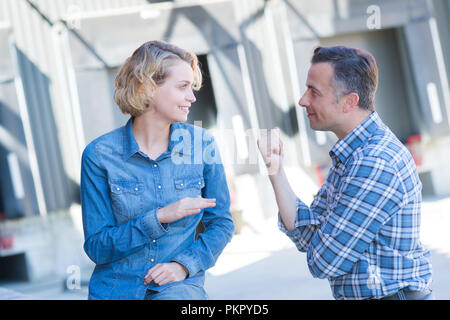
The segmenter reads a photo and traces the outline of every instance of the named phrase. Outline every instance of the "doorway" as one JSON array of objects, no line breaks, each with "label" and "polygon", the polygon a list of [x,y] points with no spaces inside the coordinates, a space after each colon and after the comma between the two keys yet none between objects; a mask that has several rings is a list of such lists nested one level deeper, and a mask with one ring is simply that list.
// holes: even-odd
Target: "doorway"
[{"label": "doorway", "polygon": [[207,56],[205,55],[199,55],[198,57],[203,77],[202,86],[200,90],[195,93],[196,101],[190,111],[187,123],[193,124],[196,122],[201,122],[202,128],[206,129],[210,129],[216,127],[217,123],[217,109],[208,63]]}]

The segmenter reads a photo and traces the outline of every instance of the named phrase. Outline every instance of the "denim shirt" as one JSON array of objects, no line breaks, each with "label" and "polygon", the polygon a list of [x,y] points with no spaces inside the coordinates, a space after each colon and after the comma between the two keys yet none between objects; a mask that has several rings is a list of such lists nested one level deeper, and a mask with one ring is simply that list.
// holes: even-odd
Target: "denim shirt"
[{"label": "denim shirt", "polygon": [[[202,128],[179,122],[171,125],[168,149],[154,160],[141,152],[133,134],[132,125],[132,117],[127,124],[92,141],[83,151],[81,174],[81,193],[83,224],[85,237],[84,250],[91,260],[96,264],[89,285],[89,299],[143,299],[147,288],[158,291],[175,283],[158,286],[153,281],[144,286],[144,278],[150,268],[159,263],[175,261],[180,263],[188,269],[190,275],[182,282],[198,286],[204,286],[205,271],[214,265],[219,255],[230,240],[234,231],[234,226],[229,208],[230,200],[224,169],[217,146],[211,134]],[[158,208],[162,208],[186,197],[197,197],[216,198],[216,206],[167,224],[159,222],[156,214]],[[201,222],[205,225],[205,231],[195,239],[197,225]]]}]

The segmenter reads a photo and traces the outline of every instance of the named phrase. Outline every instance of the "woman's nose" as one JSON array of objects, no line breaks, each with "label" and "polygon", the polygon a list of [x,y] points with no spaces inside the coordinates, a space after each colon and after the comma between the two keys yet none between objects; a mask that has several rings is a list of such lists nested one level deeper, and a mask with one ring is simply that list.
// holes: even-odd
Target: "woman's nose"
[{"label": "woman's nose", "polygon": [[191,102],[192,103],[196,101],[196,98],[192,90],[191,89],[189,96],[188,94],[187,100]]}]

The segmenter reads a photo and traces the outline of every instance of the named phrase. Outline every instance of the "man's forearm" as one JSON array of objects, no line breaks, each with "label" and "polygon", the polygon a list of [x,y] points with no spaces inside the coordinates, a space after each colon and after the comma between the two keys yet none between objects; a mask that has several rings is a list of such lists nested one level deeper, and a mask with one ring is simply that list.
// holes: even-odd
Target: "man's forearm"
[{"label": "man's forearm", "polygon": [[293,230],[297,213],[296,202],[297,197],[293,191],[289,183],[283,168],[276,174],[270,175],[269,174],[269,178],[273,187],[275,195],[281,218],[287,230]]}]

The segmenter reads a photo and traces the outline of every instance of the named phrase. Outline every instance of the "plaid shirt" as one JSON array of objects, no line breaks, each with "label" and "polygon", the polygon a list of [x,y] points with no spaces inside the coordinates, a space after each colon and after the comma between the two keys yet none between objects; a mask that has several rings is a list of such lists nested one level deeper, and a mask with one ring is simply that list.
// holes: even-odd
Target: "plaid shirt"
[{"label": "plaid shirt", "polygon": [[332,165],[326,181],[315,197],[310,208],[297,198],[297,215],[294,229],[287,231],[279,215],[279,227],[295,244],[300,251],[307,252],[308,267],[313,276],[319,278],[328,278],[335,299],[357,299],[380,298],[393,294],[406,286],[410,290],[423,290],[429,286],[432,278],[431,257],[429,251],[423,247],[419,239],[421,199],[421,185],[413,159],[407,150],[389,129],[383,123],[375,111],[368,118],[343,139],[338,141],[329,153],[332,159]]}]

